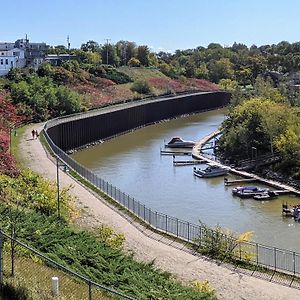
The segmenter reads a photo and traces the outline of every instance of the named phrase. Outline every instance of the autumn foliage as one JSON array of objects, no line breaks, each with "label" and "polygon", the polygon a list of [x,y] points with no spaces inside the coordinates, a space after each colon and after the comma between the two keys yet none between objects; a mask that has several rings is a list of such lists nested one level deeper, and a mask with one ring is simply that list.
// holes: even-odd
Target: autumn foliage
[{"label": "autumn foliage", "polygon": [[7,94],[0,90],[0,172],[5,174],[14,175],[18,173],[15,164],[15,160],[11,155],[9,149],[10,145],[10,129],[13,128],[19,124],[24,120],[24,117],[19,116],[16,107],[13,106],[7,98]]}]

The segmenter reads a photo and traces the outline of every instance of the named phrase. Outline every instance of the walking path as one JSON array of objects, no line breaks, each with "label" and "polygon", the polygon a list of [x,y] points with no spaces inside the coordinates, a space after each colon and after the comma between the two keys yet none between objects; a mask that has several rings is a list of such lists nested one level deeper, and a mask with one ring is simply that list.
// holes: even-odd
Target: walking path
[{"label": "walking path", "polygon": [[[221,264],[200,256],[187,250],[182,244],[177,244],[173,241],[147,230],[140,225],[134,223],[125,216],[123,216],[113,208],[108,206],[102,199],[90,192],[67,174],[60,170],[60,182],[61,186],[68,186],[72,185],[71,193],[76,197],[76,204],[78,209],[86,211],[79,221],[82,226],[94,228],[102,224],[107,224],[111,226],[118,232],[124,232],[126,239],[125,249],[134,254],[135,258],[140,261],[145,261],[149,262],[154,261],[157,268],[171,273],[178,279],[188,283],[195,280],[203,281],[208,280],[210,285],[215,289],[218,298],[231,300],[240,299],[248,300],[252,299],[265,300],[269,300],[300,299],[300,290],[273,283],[248,275],[247,271],[243,271],[236,269],[232,266]],[[56,166],[48,157],[39,140],[32,140],[31,135],[31,129],[37,129],[39,133],[42,129],[42,125],[34,125],[27,129],[21,140],[20,146],[20,151],[29,168],[47,178],[54,181],[56,177]]]}]

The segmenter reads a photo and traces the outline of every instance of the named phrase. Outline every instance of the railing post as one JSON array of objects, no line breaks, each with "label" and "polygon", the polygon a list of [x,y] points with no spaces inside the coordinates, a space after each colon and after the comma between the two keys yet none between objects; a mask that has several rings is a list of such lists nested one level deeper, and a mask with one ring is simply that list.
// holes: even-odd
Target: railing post
[{"label": "railing post", "polygon": [[92,300],[92,282],[90,281],[88,282],[89,288],[89,300]]},{"label": "railing post", "polygon": [[13,226],[11,226],[11,276],[14,276],[14,259],[15,245],[14,241],[15,235],[15,230]]},{"label": "railing post", "polygon": [[191,223],[187,222],[187,238],[189,242],[190,240],[190,224]]},{"label": "railing post", "polygon": [[145,205],[143,205],[144,209],[143,216],[144,222],[146,218],[145,217]]},{"label": "railing post", "polygon": [[166,229],[165,227],[166,234],[168,232],[167,228],[168,222],[167,223],[168,217],[169,216],[165,215],[166,217]]},{"label": "railing post", "polygon": [[4,270],[3,261],[3,237],[2,230],[0,230],[0,284],[3,284],[3,268]]},{"label": "railing post", "polygon": [[155,218],[156,222],[155,220],[156,226],[156,230],[158,228],[157,223],[158,225],[158,214],[156,210],[155,213]]},{"label": "railing post", "polygon": [[295,259],[295,252],[293,252],[293,272],[294,276],[296,272],[296,267],[295,262],[296,264]]},{"label": "railing post", "polygon": [[275,272],[277,268],[277,263],[276,256],[277,250],[275,246],[274,249],[274,262]]},{"label": "railing post", "polygon": [[176,226],[177,224],[176,233],[178,238],[178,218],[175,220],[177,221],[176,224],[177,222]]},{"label": "railing post", "polygon": [[258,243],[256,243],[256,260],[257,266],[259,263],[259,256]]}]

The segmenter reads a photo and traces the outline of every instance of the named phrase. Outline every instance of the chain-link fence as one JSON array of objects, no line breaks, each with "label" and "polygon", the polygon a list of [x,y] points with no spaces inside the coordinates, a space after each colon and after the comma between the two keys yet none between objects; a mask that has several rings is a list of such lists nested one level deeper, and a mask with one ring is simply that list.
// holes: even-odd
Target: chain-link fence
[{"label": "chain-link fence", "polygon": [[[59,160],[60,160],[69,168],[73,170],[84,179],[116,201],[120,205],[125,208],[145,223],[155,229],[161,232],[166,233],[184,241],[194,244],[201,250],[207,248],[213,249],[218,241],[214,237],[219,236],[219,233],[211,229],[209,230],[205,227],[193,224],[189,222],[154,211],[120,190],[112,184],[104,180],[72,159],[72,158],[55,145],[47,133],[47,127],[45,127],[45,137],[49,145]],[[232,259],[241,261],[256,267],[267,268],[277,271],[284,272],[293,278],[291,285],[294,281],[294,277],[300,275],[300,254],[296,252],[263,245],[257,243],[240,241],[231,251],[231,257]],[[223,246],[227,249],[233,244],[231,239],[223,235],[222,240]]]},{"label": "chain-link fence", "polygon": [[2,287],[8,285],[14,287],[20,294],[17,299],[26,299],[41,300],[45,299],[74,300],[80,300],[84,299],[95,300],[120,299],[135,299],[97,283],[65,267],[9,235],[0,230],[0,280]]}]

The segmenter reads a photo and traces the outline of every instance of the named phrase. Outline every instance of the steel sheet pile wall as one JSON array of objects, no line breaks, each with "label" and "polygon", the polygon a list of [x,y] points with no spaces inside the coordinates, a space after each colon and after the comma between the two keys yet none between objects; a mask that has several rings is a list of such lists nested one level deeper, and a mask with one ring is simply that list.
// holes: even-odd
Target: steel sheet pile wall
[{"label": "steel sheet pile wall", "polygon": [[117,107],[106,113],[100,111],[98,115],[89,117],[87,112],[86,117],[68,120],[48,129],[49,136],[58,147],[65,151],[83,146],[94,142],[138,127],[156,122],[161,120],[175,117],[181,115],[204,110],[211,109],[223,106],[229,103],[230,94],[223,92],[216,92],[212,93],[203,93],[174,97],[169,99],[165,99],[145,102],[139,105],[136,104],[131,107]]}]

